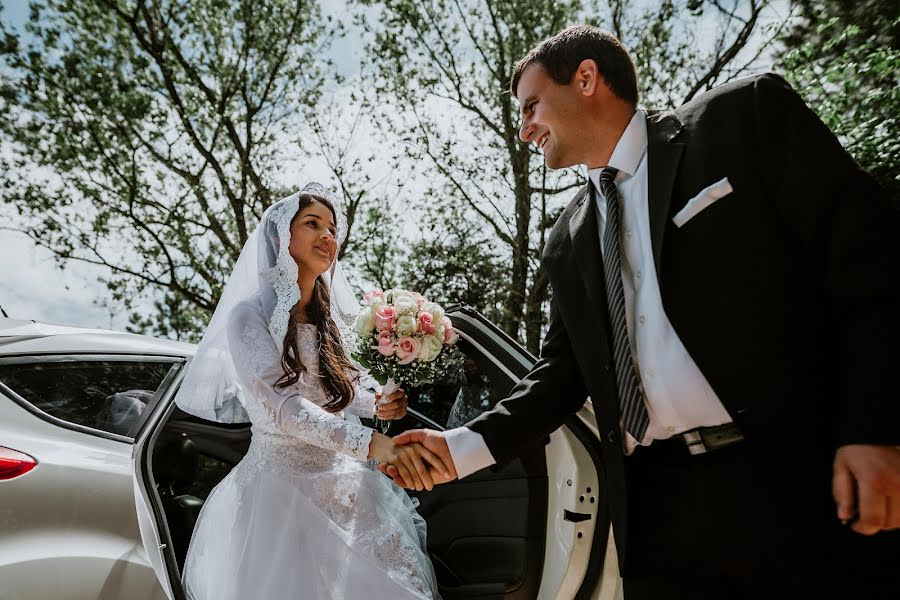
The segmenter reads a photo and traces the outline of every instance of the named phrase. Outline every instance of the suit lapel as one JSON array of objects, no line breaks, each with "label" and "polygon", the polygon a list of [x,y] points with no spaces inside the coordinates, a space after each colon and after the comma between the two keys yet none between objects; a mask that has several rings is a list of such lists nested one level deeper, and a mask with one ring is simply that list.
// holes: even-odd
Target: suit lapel
[{"label": "suit lapel", "polygon": [[648,147],[648,192],[650,231],[655,265],[658,279],[661,284],[661,255],[665,233],[667,228],[672,198],[672,192],[685,144],[671,141],[683,130],[683,124],[673,111],[648,114],[647,121]]},{"label": "suit lapel", "polygon": [[[575,200],[577,207],[569,222],[569,231],[572,243],[572,253],[589,299],[598,314],[606,315],[606,308],[604,276],[598,226],[597,213],[594,196],[593,185],[589,182],[579,193]],[[605,325],[606,319],[590,321],[601,321]]]}]

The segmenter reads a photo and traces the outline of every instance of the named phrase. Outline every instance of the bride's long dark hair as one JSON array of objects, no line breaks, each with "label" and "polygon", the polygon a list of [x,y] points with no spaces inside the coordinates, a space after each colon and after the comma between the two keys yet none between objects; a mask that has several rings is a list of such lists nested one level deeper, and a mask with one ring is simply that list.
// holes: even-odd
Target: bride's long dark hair
[{"label": "bride's long dark hair", "polygon": [[[329,288],[320,274],[316,279],[312,296],[308,305],[307,314],[310,323],[315,325],[318,341],[318,365],[323,387],[331,400],[322,407],[326,410],[335,413],[342,410],[351,403],[355,394],[354,380],[350,376],[356,372],[347,355],[341,340],[340,332],[331,315]],[[275,384],[276,387],[287,387],[296,384],[302,372],[308,371],[300,359],[296,334],[300,305],[299,301],[292,309],[284,341],[281,361],[284,373]],[[336,219],[335,208],[327,199],[303,193],[300,197],[299,207],[294,218],[315,201],[328,208]]]}]

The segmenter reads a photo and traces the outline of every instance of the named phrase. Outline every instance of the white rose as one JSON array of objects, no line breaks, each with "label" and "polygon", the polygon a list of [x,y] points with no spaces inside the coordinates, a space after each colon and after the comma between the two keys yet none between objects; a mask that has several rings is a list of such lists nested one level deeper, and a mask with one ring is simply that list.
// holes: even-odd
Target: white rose
[{"label": "white rose", "polygon": [[370,306],[375,307],[380,307],[386,305],[386,301],[385,294],[379,290],[374,290],[365,294],[364,299],[366,303]]},{"label": "white rose", "polygon": [[355,319],[354,326],[356,333],[362,337],[371,335],[374,330],[374,313],[372,307],[364,307]]},{"label": "white rose", "polygon": [[396,294],[393,298],[393,305],[398,314],[403,315],[415,315],[418,311],[418,306],[416,300],[411,296],[404,294]]},{"label": "white rose", "polygon": [[419,360],[426,362],[433,361],[440,353],[442,346],[442,338],[439,338],[433,335],[425,335],[420,341],[420,345]]},{"label": "white rose", "polygon": [[433,323],[437,324],[441,323],[442,320],[445,315],[443,308],[438,304],[433,302],[427,302],[422,306],[421,310],[425,312],[431,313]]},{"label": "white rose", "polygon": [[417,321],[413,316],[406,314],[408,315],[401,315],[397,320],[395,325],[397,334],[401,336],[406,335],[411,335],[417,331]]}]

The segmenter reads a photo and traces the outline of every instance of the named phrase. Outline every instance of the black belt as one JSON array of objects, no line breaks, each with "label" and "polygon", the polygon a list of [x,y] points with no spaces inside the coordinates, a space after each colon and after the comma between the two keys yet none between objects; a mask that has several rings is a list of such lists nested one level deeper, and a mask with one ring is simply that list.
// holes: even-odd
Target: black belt
[{"label": "black belt", "polygon": [[697,428],[675,435],[670,438],[662,440],[655,440],[648,446],[639,446],[636,451],[667,451],[681,454],[686,451],[691,455],[697,455],[702,454],[737,444],[744,440],[744,436],[737,424],[732,422],[723,425]]}]

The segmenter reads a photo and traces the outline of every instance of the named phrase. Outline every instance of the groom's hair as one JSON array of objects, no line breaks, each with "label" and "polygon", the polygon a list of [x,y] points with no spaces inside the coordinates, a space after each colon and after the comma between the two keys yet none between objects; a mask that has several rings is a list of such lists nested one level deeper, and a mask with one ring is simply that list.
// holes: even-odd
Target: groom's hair
[{"label": "groom's hair", "polygon": [[541,65],[556,84],[563,85],[570,83],[580,63],[588,58],[595,61],[599,73],[616,96],[635,105],[638,101],[638,92],[635,69],[632,59],[619,40],[612,34],[596,27],[585,25],[578,25],[570,27],[543,41],[524,56],[515,67],[510,86],[511,93],[516,97],[518,84],[525,69],[533,63]]}]

